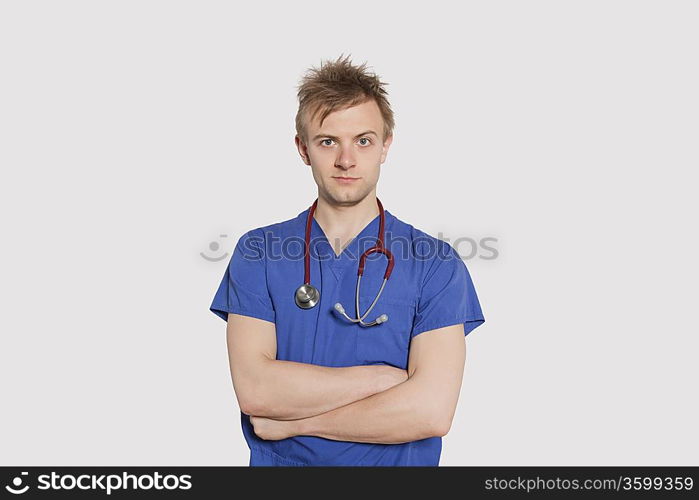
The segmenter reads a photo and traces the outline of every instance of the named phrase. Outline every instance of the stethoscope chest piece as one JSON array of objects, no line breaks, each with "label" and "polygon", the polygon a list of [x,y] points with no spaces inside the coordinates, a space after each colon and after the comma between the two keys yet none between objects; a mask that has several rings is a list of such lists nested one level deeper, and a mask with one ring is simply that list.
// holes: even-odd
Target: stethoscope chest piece
[{"label": "stethoscope chest piece", "polygon": [[320,297],[320,293],[315,287],[310,284],[305,283],[299,287],[296,291],[295,296],[295,301],[298,306],[303,309],[309,309],[314,307],[318,302]]}]

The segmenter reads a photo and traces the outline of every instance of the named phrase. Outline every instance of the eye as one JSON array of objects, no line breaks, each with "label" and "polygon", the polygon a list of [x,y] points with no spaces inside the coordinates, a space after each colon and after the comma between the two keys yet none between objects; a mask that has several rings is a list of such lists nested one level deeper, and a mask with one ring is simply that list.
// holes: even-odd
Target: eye
[{"label": "eye", "polygon": [[367,145],[371,144],[371,140],[370,139],[366,137],[363,137],[359,139],[360,141],[365,140],[369,142],[366,144],[361,144],[363,145]]},{"label": "eye", "polygon": [[320,141],[321,145],[329,146],[329,144],[325,144],[326,141],[332,141],[332,139],[327,138],[329,139],[323,139]]}]

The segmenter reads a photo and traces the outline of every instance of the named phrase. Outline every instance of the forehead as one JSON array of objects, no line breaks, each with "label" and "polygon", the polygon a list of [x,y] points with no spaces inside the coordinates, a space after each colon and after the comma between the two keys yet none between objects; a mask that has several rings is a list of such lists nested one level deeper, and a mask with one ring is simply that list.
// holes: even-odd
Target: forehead
[{"label": "forehead", "polygon": [[328,132],[337,131],[343,129],[350,129],[366,127],[381,127],[383,119],[379,108],[375,101],[371,99],[360,104],[346,108],[333,111],[325,118],[321,128],[320,121],[322,110],[316,115],[312,123],[308,123],[309,132],[311,131],[315,132],[321,129]]}]

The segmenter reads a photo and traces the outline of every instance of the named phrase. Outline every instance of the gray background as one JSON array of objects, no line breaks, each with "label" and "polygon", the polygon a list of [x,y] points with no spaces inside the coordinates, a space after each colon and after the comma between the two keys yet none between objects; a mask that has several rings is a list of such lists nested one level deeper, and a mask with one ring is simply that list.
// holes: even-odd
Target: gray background
[{"label": "gray background", "polygon": [[348,52],[355,63],[366,62],[387,82],[396,118],[395,139],[379,181],[378,196],[392,213],[428,233],[446,238],[496,238],[497,258],[484,251],[467,260],[487,321],[467,337],[467,367],[452,431],[444,439],[442,465],[697,465],[698,453],[696,285],[697,281],[696,180],[699,103],[697,3],[660,1],[352,3],[308,2],[260,4],[229,2],[65,2],[3,2],[0,6],[0,207],[2,211],[0,351],[0,465],[246,465],[248,457],[228,368],[224,322],[207,310],[228,260],[208,262],[199,255],[223,256],[246,230],[293,217],[312,203],[317,187],[294,147],[295,87],[305,68]]}]

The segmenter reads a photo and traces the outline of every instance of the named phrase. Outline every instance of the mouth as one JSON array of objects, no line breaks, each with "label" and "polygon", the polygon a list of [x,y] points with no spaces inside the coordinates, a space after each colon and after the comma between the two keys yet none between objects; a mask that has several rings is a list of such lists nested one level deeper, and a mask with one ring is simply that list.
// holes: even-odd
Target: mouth
[{"label": "mouth", "polygon": [[362,178],[347,177],[343,177],[338,176],[332,178],[338,181],[338,182],[347,184],[358,180]]}]

